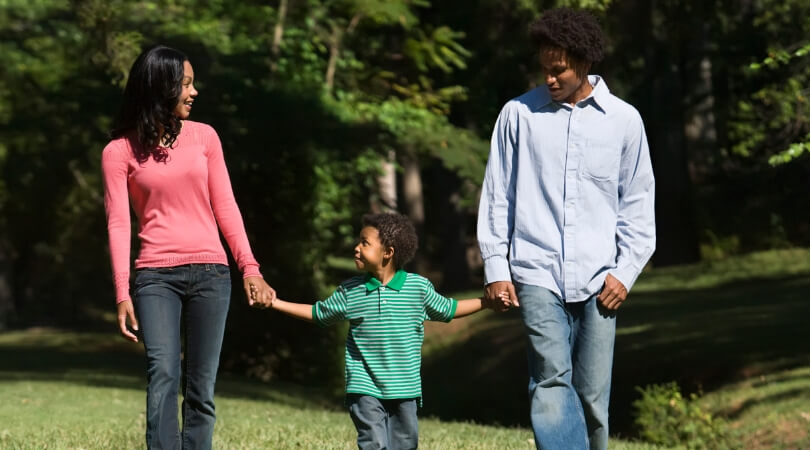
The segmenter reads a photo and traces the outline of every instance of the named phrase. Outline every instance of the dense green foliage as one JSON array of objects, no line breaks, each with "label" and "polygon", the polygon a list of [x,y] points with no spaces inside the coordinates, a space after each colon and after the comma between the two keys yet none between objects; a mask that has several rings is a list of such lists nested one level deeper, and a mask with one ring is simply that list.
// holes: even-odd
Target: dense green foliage
[{"label": "dense green foliage", "polygon": [[[431,276],[442,289],[479,285],[474,228],[478,189],[483,174],[492,124],[503,102],[538,84],[536,59],[525,34],[529,22],[546,8],[562,5],[593,10],[601,18],[609,38],[608,58],[593,71],[603,74],[612,90],[639,108],[647,126],[658,184],[658,248],[655,265],[722,257],[754,249],[810,243],[810,208],[806,208],[808,111],[806,106],[808,7],[804,2],[748,2],[740,9],[732,1],[550,0],[449,0],[430,3],[425,0],[313,0],[239,1],[9,0],[0,3],[0,287],[0,328],[37,323],[88,324],[110,313],[112,304],[99,160],[131,62],[141,49],[155,41],[178,47],[191,57],[200,93],[192,119],[210,123],[220,132],[234,188],[256,256],[268,281],[285,297],[306,302],[323,295],[349,272],[330,262],[349,253],[360,215],[370,209],[398,208],[416,220],[422,245],[415,267]],[[236,289],[223,365],[262,377],[339,379],[340,330],[300,329],[299,324],[248,309]],[[395,205],[378,178],[392,167],[396,170]]]}]

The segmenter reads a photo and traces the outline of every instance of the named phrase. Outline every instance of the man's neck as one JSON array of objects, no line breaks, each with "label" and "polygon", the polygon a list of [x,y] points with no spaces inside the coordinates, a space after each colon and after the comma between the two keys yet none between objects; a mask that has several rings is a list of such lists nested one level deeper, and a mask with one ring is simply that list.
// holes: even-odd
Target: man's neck
[{"label": "man's neck", "polygon": [[593,87],[586,76],[583,82],[580,86],[571,96],[570,98],[566,101],[572,105],[576,105],[580,101],[588,97],[593,91]]}]

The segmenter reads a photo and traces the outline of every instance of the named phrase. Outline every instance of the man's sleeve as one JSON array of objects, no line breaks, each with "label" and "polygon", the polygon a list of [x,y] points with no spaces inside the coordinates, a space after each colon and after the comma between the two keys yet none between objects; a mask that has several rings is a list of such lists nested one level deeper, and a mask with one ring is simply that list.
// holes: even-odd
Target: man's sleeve
[{"label": "man's sleeve", "polygon": [[345,290],[342,285],[338,288],[331,296],[324,300],[316,302],[312,307],[312,313],[313,321],[318,325],[324,327],[346,319],[347,301]]},{"label": "man's sleeve", "polygon": [[651,164],[648,144],[642,120],[637,112],[630,121],[622,154],[619,179],[619,204],[617,228],[617,268],[611,272],[625,287],[629,291],[654,251],[656,242],[656,234],[654,208],[655,190],[655,182]]},{"label": "man's sleeve", "polygon": [[514,222],[515,174],[516,168],[512,166],[513,156],[517,144],[516,137],[515,119],[512,107],[508,103],[502,110],[495,125],[491,141],[491,146],[483,183],[478,214],[477,235],[482,258],[484,262],[485,278],[486,284],[498,281],[511,281],[508,257]]}]

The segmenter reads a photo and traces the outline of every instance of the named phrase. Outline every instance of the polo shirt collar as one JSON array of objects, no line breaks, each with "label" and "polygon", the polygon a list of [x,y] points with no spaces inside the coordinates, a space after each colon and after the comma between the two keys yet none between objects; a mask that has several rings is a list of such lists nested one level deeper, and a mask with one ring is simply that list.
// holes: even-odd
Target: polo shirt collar
[{"label": "polo shirt collar", "polygon": [[[405,281],[407,277],[407,273],[403,270],[398,270],[393,277],[386,286],[391,289],[398,291],[400,291],[404,285]],[[382,282],[370,274],[367,273],[365,277],[365,286],[368,293],[375,290],[382,286]]]}]

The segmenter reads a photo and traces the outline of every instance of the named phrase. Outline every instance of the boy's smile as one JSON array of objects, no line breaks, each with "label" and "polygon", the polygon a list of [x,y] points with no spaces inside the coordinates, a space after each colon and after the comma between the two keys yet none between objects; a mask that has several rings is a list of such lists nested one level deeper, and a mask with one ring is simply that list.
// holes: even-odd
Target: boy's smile
[{"label": "boy's smile", "polygon": [[355,263],[358,270],[364,271],[375,277],[384,285],[388,283],[392,278],[396,271],[393,262],[393,258],[395,249],[391,246],[385,247],[381,241],[378,229],[372,226],[366,226],[360,231],[359,241],[354,250]]},{"label": "boy's smile", "polygon": [[361,230],[357,246],[354,249],[354,258],[357,269],[372,273],[378,271],[382,266],[385,255],[385,251],[379,237],[379,232],[375,227],[366,226]]}]

